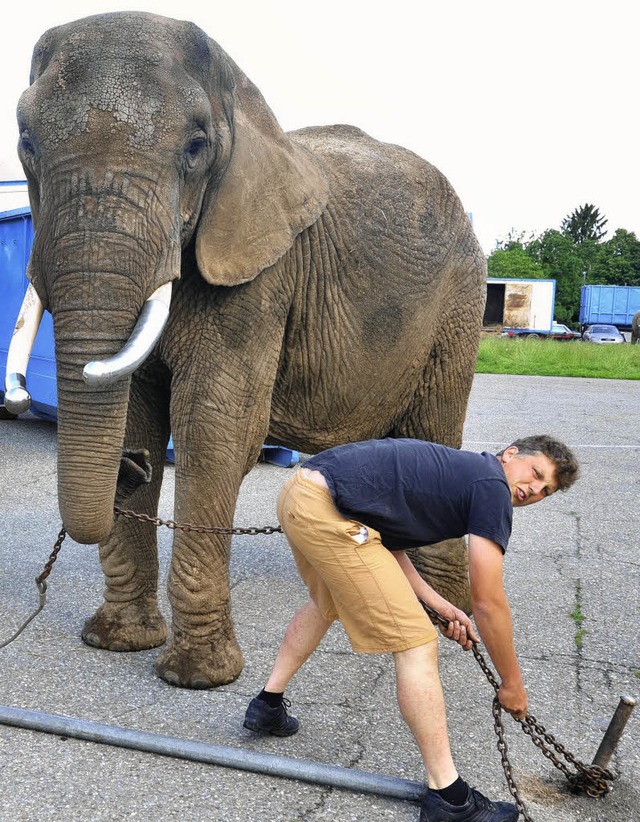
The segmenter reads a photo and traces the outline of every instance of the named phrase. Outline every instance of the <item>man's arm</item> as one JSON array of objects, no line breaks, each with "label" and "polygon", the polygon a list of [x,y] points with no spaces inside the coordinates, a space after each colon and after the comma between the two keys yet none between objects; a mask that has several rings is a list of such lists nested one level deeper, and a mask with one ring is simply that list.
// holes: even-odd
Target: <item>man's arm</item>
[{"label": "man's arm", "polygon": [[392,551],[394,556],[412,587],[418,599],[437,611],[444,617],[451,621],[447,629],[439,626],[443,635],[453,640],[462,646],[465,650],[469,650],[473,643],[479,640],[471,621],[466,614],[436,592],[420,575],[407,555],[404,551]]},{"label": "man's arm", "polygon": [[518,718],[523,718],[527,711],[528,700],[514,646],[511,612],[503,583],[503,556],[500,547],[492,541],[476,535],[469,535],[469,567],[471,600],[474,618],[480,634],[501,679],[499,694],[499,700],[504,709]]}]

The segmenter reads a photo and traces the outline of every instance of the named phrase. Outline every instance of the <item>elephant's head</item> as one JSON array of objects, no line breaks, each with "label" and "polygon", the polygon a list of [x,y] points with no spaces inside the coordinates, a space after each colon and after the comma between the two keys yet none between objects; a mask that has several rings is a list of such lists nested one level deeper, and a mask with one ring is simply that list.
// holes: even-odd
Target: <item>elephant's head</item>
[{"label": "elephant's head", "polygon": [[[97,543],[111,531],[113,504],[123,442],[131,371],[154,346],[162,321],[149,338],[146,328],[135,332],[144,341],[127,344],[146,301],[181,275],[181,251],[191,244],[202,277],[212,285],[232,286],[251,279],[285,253],[298,233],[315,221],[327,202],[325,176],[310,154],[293,144],[281,130],[259,92],[220,48],[194,25],[146,14],[129,12],[91,17],[47,31],[34,48],[30,86],[18,102],[19,154],[28,182],[35,234],[28,275],[40,301],[53,314],[58,383],[59,491],[63,523],[74,540]],[[89,361],[89,384],[83,378],[83,370]]]}]

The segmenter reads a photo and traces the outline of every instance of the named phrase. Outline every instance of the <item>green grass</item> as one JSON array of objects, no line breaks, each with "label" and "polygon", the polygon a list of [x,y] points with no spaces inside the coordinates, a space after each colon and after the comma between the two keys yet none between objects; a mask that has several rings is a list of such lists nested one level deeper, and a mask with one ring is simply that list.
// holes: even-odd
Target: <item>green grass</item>
[{"label": "green grass", "polygon": [[575,642],[577,650],[580,651],[583,649],[584,641],[584,637],[587,632],[583,625],[585,617],[582,611],[582,593],[580,581],[577,581],[575,595],[575,608],[570,614],[570,616],[576,624],[577,630],[575,637]]},{"label": "green grass", "polygon": [[620,345],[596,345],[588,343],[569,341],[539,340],[496,337],[481,339],[476,369],[478,373],[597,378],[640,380],[640,346],[627,343]]}]

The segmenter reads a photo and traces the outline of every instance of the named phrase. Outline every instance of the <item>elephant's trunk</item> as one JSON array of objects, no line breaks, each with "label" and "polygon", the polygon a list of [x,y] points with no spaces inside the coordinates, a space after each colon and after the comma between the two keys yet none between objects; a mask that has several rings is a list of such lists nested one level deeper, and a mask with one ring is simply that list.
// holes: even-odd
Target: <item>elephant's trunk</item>
[{"label": "elephant's trunk", "polygon": [[[58,364],[58,491],[60,511],[64,526],[71,537],[78,543],[98,543],[107,538],[113,527],[113,509],[124,439],[130,379],[125,379],[108,389],[98,390],[87,387],[80,377],[86,357],[75,355],[75,367],[65,351],[65,346],[56,345]],[[78,377],[72,380],[65,372],[73,368]]]},{"label": "elephant's trunk", "polygon": [[[105,541],[113,527],[113,509],[125,435],[130,385],[130,374],[118,375],[106,385],[87,384],[82,375],[87,361],[111,361],[117,351],[126,350],[138,317],[135,296],[127,295],[126,283],[122,283],[118,295],[129,309],[87,310],[86,304],[74,308],[54,306],[58,396],[58,489],[60,510],[64,526],[74,540],[81,543],[95,543]],[[162,329],[168,308],[163,304],[164,315],[152,338],[144,342],[144,355],[149,354]],[[144,447],[144,443],[131,443],[131,447]],[[95,305],[92,295],[88,302]],[[172,287],[168,283],[163,293]]]}]

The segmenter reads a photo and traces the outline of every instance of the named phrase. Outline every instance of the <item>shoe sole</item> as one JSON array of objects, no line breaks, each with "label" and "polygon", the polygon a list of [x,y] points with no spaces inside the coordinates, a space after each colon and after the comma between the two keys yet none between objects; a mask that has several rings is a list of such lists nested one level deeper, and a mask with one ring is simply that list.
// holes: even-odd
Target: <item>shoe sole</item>
[{"label": "shoe sole", "polygon": [[[502,822],[517,822],[520,814],[517,811],[516,814],[502,820]],[[433,816],[426,816],[420,815],[420,822],[430,822],[430,820],[434,820],[437,818]],[[442,817],[437,817],[440,818]]]},{"label": "shoe sole", "polygon": [[[441,818],[437,812],[433,815],[428,814],[421,810],[420,818],[420,822],[431,822],[431,820],[436,820],[437,818]],[[515,813],[512,815],[503,819],[502,822],[517,822],[520,815],[519,811],[516,809]]]},{"label": "shoe sole", "polygon": [[298,732],[298,728],[291,731],[280,731],[262,727],[255,723],[245,720],[243,724],[244,728],[248,729],[255,732],[265,733],[281,737],[286,737],[291,736]]}]

